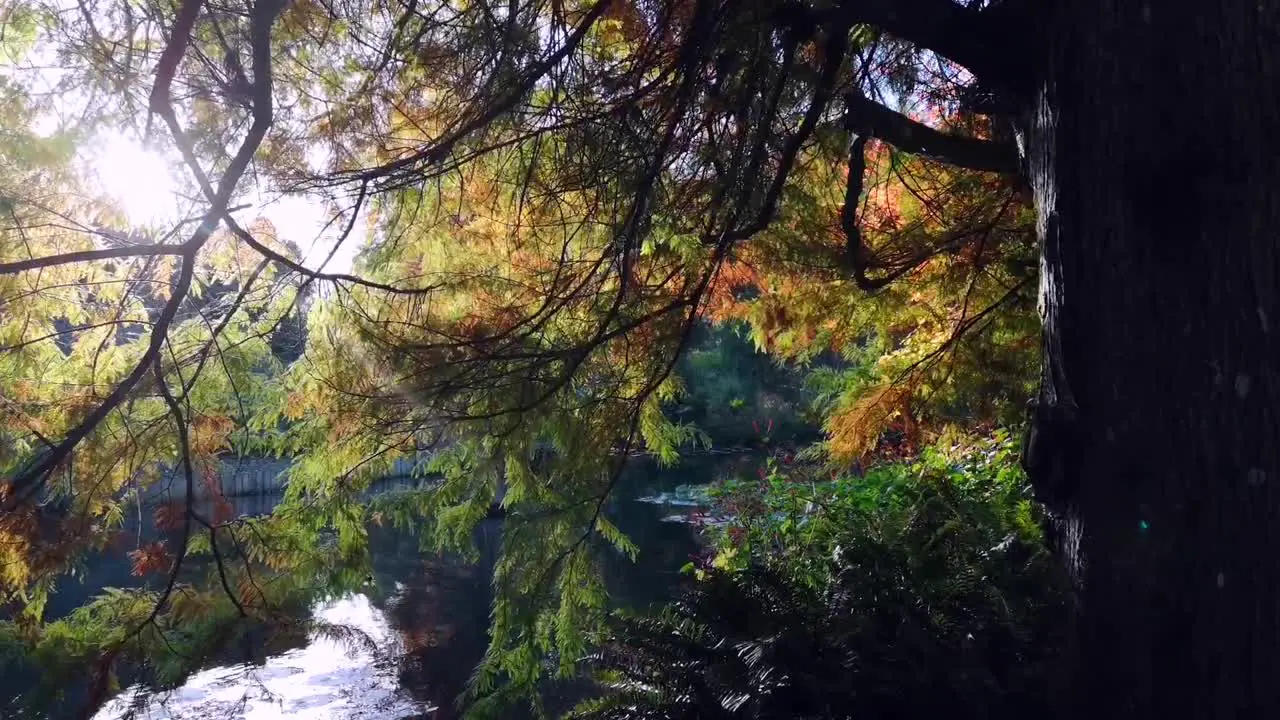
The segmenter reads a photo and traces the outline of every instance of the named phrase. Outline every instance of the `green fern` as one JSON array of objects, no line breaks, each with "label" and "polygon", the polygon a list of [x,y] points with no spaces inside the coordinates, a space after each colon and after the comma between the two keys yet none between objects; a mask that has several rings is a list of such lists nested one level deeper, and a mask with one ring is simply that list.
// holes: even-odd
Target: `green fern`
[{"label": "green fern", "polygon": [[[988,465],[959,462],[953,475],[940,456],[926,458],[911,481],[893,490],[892,502],[852,502],[825,507],[814,524],[826,523],[825,532],[792,535],[738,569],[704,568],[702,577],[658,615],[614,617],[606,643],[588,658],[606,696],[578,705],[572,717],[617,720],[641,718],[1019,718],[1045,715],[1045,667],[1054,649],[1063,606],[1060,579],[1037,534],[1028,531],[1021,513],[1028,510],[1015,485],[998,492],[980,478],[990,475]],[[991,457],[1002,463],[1010,458],[997,453]]]}]

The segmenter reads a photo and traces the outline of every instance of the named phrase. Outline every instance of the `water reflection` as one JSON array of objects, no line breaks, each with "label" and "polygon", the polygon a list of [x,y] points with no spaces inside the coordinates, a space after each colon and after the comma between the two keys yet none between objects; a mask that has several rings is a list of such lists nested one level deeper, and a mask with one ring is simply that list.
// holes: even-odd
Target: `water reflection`
[{"label": "water reflection", "polygon": [[357,647],[319,632],[311,635],[304,645],[264,659],[260,664],[245,663],[212,668],[193,675],[182,687],[164,696],[147,697],[136,690],[122,694],[99,711],[95,720],[123,717],[131,708],[139,718],[158,720],[243,718],[249,720],[282,718],[385,718],[392,720],[430,716],[433,709],[416,699],[398,683],[394,670],[398,647],[397,635],[384,614],[364,593],[319,605],[314,615],[324,622],[360,631],[370,639],[372,647]]},{"label": "water reflection", "polygon": [[456,717],[455,700],[465,686],[476,663],[481,659],[488,642],[487,630],[492,593],[490,581],[497,558],[501,529],[500,521],[490,520],[483,523],[478,531],[479,561],[473,564],[460,562],[455,558],[424,555],[418,550],[418,539],[406,533],[376,532],[370,541],[384,548],[394,546],[395,552],[374,552],[375,582],[395,582],[395,592],[389,595],[383,607],[398,637],[400,653],[396,666],[398,683],[426,707],[433,708],[429,716],[435,720],[447,720]]},{"label": "water reflection", "polygon": [[[369,528],[373,575],[365,591],[314,607],[315,617],[328,623],[345,623],[361,630],[374,642],[371,648],[346,648],[322,635],[267,638],[189,679],[183,687],[163,698],[125,693],[99,712],[96,720],[120,717],[134,700],[142,718],[426,718],[450,720],[458,715],[454,704],[486,647],[492,590],[490,582],[500,543],[502,520],[488,520],[477,531],[478,562],[422,552],[418,536],[384,527]],[[663,520],[681,510],[635,499],[703,482],[740,467],[744,459],[707,458],[663,471],[641,461],[631,466],[605,513],[635,542],[640,551],[636,562],[603,562],[606,586],[615,606],[638,608],[667,600],[682,579],[679,569],[696,549],[696,538],[688,525]],[[136,584],[125,561],[105,557],[89,574],[89,584],[58,593],[57,602],[68,610],[106,586]],[[237,501],[239,512],[266,512],[278,498],[260,496]]]}]

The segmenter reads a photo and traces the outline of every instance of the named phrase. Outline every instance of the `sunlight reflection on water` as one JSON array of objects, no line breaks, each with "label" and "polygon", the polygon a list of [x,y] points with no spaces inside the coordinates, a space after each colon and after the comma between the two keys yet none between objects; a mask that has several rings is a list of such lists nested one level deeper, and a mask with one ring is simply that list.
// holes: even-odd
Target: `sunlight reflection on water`
[{"label": "sunlight reflection on water", "polygon": [[[306,646],[271,657],[261,666],[241,665],[208,669],[191,676],[183,686],[165,695],[145,697],[135,717],[147,720],[265,720],[279,718],[315,720],[350,720],[380,718],[395,720],[420,716],[434,710],[415,700],[397,682],[394,664],[383,660],[397,652],[399,641],[383,613],[362,593],[316,606],[315,617],[327,623],[355,628],[369,635],[381,651],[381,658],[365,650],[353,650],[328,637],[312,634]],[[129,689],[103,707],[93,720],[114,720],[126,715],[136,691]]]}]

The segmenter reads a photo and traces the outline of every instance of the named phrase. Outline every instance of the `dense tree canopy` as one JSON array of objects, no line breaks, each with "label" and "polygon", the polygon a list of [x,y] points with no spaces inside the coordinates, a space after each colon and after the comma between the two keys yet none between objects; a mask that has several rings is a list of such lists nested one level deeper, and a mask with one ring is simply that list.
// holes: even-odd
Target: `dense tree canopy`
[{"label": "dense tree canopy", "polygon": [[[955,422],[986,427],[1017,422],[1035,376],[1039,327],[1032,304],[1038,272],[1031,196],[1022,177],[1010,104],[1025,97],[1027,79],[996,57],[1025,39],[1007,10],[981,2],[762,2],[755,0],[448,1],[94,0],[78,4],[21,0],[0,12],[0,317],[0,571],[2,599],[19,610],[30,640],[49,636],[40,614],[54,583],[91,551],[130,552],[137,571],[160,579],[154,593],[102,599],[128,627],[79,645],[108,685],[121,652],[158,648],[195,602],[217,605],[232,616],[272,617],[271,577],[305,577],[360,560],[368,520],[430,525],[440,546],[466,549],[473,527],[499,502],[508,514],[489,652],[477,675],[476,691],[533,685],[550,653],[569,671],[602,613],[599,537],[626,555],[636,550],[600,513],[627,456],[642,449],[670,462],[701,437],[673,408],[686,390],[676,361],[702,322],[744,322],[756,347],[794,365],[820,364],[811,377],[827,437],[823,453],[837,472],[881,449],[887,428],[913,446]],[[155,149],[182,178],[165,220],[138,223],[91,177],[96,147],[109,134]],[[216,463],[251,452],[295,456],[285,503],[268,518],[235,518],[218,498]],[[369,504],[363,490],[398,459],[423,455],[444,480],[435,488]],[[322,239],[282,236],[251,201],[262,192],[296,199],[327,220]],[[139,548],[118,533],[126,509],[159,486],[171,489],[155,517],[170,539]],[[327,267],[342,247],[358,250],[350,272]]]}]

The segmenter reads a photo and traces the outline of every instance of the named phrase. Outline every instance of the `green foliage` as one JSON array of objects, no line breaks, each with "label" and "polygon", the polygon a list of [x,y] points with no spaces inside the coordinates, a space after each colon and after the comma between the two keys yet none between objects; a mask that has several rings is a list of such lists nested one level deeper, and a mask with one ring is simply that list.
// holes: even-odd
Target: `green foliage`
[{"label": "green foliage", "polygon": [[1046,664],[1056,648],[1064,588],[1041,541],[1033,507],[1024,497],[1025,480],[1013,464],[1013,442],[1003,434],[964,448],[932,449],[916,463],[880,468],[861,478],[801,482],[774,465],[759,482],[730,484],[722,492],[720,509],[736,515],[717,535],[717,558],[698,567],[699,580],[660,616],[617,618],[607,644],[594,658],[609,694],[580,708],[579,718],[753,718],[922,717],[998,718],[1038,717],[1047,712]]},{"label": "green foliage", "polygon": [[841,474],[799,462],[786,463],[770,457],[755,478],[729,478],[713,490],[717,513],[731,518],[727,524],[711,529],[714,544],[722,551],[735,551],[733,566],[741,568],[762,555],[782,558],[818,579],[830,573],[832,560],[846,533],[855,532],[893,544],[911,537],[908,519],[939,502],[958,518],[948,532],[968,532],[961,541],[974,547],[998,545],[1011,537],[1030,548],[1039,544],[1039,522],[1028,484],[1018,463],[1019,445],[1009,433],[998,430],[990,439],[947,439],[927,448],[913,461],[876,464],[862,472]]},{"label": "green foliage", "polygon": [[729,322],[716,325],[700,325],[689,347],[679,360],[676,370],[687,390],[667,411],[676,417],[693,424],[706,433],[713,444],[719,446],[756,444],[763,441],[782,442],[809,439],[815,436],[819,424],[814,416],[806,412],[808,403],[802,384],[803,373],[799,368],[780,364],[776,359],[761,351],[749,340],[744,323]]}]

